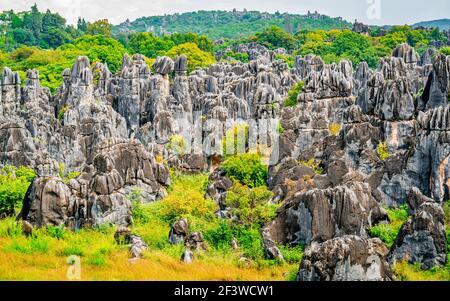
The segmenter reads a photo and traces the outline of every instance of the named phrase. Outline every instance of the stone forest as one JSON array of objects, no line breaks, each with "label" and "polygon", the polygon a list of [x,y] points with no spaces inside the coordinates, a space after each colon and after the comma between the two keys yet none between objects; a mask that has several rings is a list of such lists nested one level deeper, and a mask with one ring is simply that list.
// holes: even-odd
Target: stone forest
[{"label": "stone forest", "polygon": [[[220,59],[206,66],[193,65],[196,58],[180,52],[173,55],[161,54],[150,60],[146,55],[128,52],[117,62],[113,73],[107,63],[82,54],[73,56],[68,67],[58,71],[61,82],[53,91],[42,84],[39,68],[21,69],[6,59],[1,78],[0,112],[0,279],[64,280],[71,260],[81,260],[81,279],[182,280],[285,280],[310,281],[375,280],[450,280],[448,259],[450,210],[450,56],[435,46],[420,51],[406,41],[395,45],[387,55],[378,58],[375,64],[343,57],[330,61],[328,55],[296,53],[284,48],[249,40],[242,41],[214,55],[224,57],[226,51],[247,56],[245,61]],[[349,34],[364,35],[365,25],[356,22]]]}]

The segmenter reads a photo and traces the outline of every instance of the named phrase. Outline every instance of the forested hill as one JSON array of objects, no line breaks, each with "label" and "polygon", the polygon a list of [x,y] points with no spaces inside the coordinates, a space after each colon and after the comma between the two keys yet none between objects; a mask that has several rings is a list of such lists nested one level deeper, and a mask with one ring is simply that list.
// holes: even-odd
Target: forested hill
[{"label": "forested hill", "polygon": [[417,27],[420,26],[430,28],[438,28],[441,30],[449,30],[450,28],[450,19],[438,19],[440,20],[426,21],[417,23],[413,25],[413,27]]},{"label": "forested hill", "polygon": [[305,15],[282,13],[277,12],[273,14],[254,11],[202,11],[160,16],[143,17],[130,22],[129,20],[113,28],[113,33],[116,34],[135,31],[140,32],[150,31],[160,35],[164,34],[193,32],[207,36],[212,39],[230,38],[234,39],[248,36],[261,31],[272,25],[276,25],[291,33],[306,29],[310,30],[321,29],[327,30],[336,29],[351,28],[352,24],[341,18],[333,18],[320,14],[316,12]]}]

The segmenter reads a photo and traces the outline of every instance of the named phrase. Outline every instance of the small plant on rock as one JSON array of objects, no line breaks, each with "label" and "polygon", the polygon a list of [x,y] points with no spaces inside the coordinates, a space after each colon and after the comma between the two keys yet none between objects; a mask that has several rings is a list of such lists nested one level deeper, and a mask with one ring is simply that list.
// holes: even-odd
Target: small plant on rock
[{"label": "small plant on rock", "polygon": [[331,135],[333,136],[337,136],[339,133],[341,129],[341,125],[338,123],[332,123],[331,125],[330,123],[329,130]]},{"label": "small plant on rock", "polygon": [[301,82],[296,83],[289,92],[287,98],[284,103],[284,106],[287,107],[293,107],[297,105],[298,103],[298,97],[299,95],[302,91],[304,86],[304,82],[303,81],[299,81]]},{"label": "small plant on rock", "polygon": [[390,155],[389,154],[389,150],[386,142],[380,142],[377,147],[377,154],[380,160],[384,160],[383,161],[388,159]]},{"label": "small plant on rock", "polygon": [[68,111],[69,107],[68,105],[63,105],[59,111],[58,114],[58,120],[62,122],[64,118],[66,112]]},{"label": "small plant on rock", "polygon": [[321,166],[322,164],[322,162],[313,158],[307,161],[299,161],[299,164],[302,165],[312,168],[317,175],[321,175],[325,174],[325,169]]}]

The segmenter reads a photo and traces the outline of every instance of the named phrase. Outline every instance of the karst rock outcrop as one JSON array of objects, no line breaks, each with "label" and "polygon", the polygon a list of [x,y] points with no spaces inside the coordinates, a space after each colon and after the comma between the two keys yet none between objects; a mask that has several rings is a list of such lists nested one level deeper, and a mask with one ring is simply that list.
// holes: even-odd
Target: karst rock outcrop
[{"label": "karst rock outcrop", "polygon": [[[276,244],[304,244],[306,249],[298,278],[304,280],[393,280],[388,263],[404,259],[421,263],[425,269],[447,263],[441,204],[450,198],[450,58],[431,50],[420,56],[407,44],[400,45],[373,70],[364,61],[356,67],[348,60],[327,64],[317,55],[296,56],[293,67],[274,57],[284,49],[273,51],[251,42],[229,50],[248,53],[251,62],[218,63],[188,72],[189,61],[186,56],[157,58],[153,66],[148,66],[143,55],[124,56],[120,70],[114,74],[102,63],[92,64],[86,56],[77,58],[72,68],[62,71],[63,82],[54,95],[40,84],[38,71],[28,70],[24,84],[16,71],[4,68],[1,79],[0,108],[0,164],[24,165],[33,168],[38,175],[27,192],[19,218],[36,227],[64,224],[72,228],[108,223],[126,226],[132,224],[131,201],[152,202],[164,197],[171,182],[169,167],[191,173],[211,171],[206,196],[218,202],[220,218],[230,218],[225,202],[227,192],[233,184],[217,164],[224,155],[221,141],[227,131],[237,123],[248,122],[250,134],[261,130],[261,120],[275,120],[276,128],[265,128],[264,143],[272,151],[269,162],[267,185],[274,195],[270,202],[280,204],[276,218],[262,228],[267,256],[282,259]],[[370,237],[369,227],[390,221],[383,207],[397,207],[409,201],[412,211],[390,251],[381,241]],[[188,233],[180,221],[173,226],[169,239],[174,243],[185,242],[193,251],[205,248],[201,233]],[[300,81],[305,82],[294,107],[285,107],[284,101],[292,87]],[[262,144],[249,134],[245,149]],[[65,176],[71,172],[79,173],[73,179]]]}]

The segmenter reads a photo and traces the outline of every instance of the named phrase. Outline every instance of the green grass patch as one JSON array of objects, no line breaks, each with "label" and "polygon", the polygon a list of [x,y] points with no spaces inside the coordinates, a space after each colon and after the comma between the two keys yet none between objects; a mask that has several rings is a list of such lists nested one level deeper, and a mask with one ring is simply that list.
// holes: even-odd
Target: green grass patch
[{"label": "green grass patch", "polygon": [[381,223],[370,228],[368,233],[373,237],[377,237],[381,239],[388,247],[392,246],[404,222],[408,219],[409,215],[409,209],[407,204],[403,204],[397,209],[386,209],[388,214],[389,219],[389,223],[385,224],[386,223]]}]

